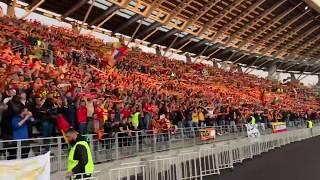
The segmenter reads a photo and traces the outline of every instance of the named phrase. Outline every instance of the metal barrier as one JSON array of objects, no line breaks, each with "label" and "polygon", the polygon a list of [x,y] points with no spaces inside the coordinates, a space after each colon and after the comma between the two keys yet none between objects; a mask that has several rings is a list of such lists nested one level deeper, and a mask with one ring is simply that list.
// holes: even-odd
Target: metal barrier
[{"label": "metal barrier", "polygon": [[[143,131],[133,132],[131,137],[121,133],[117,133],[115,137],[99,140],[93,135],[86,135],[92,151],[93,159],[95,163],[101,163],[121,159],[143,155],[180,148],[193,147],[197,145],[201,145],[208,144],[210,148],[210,143],[229,140],[241,137],[246,137],[246,130],[244,125],[239,125],[235,128],[234,126],[218,126],[214,127],[217,131],[217,136],[215,140],[202,141],[200,138],[202,128],[188,128],[178,129],[175,133],[169,132],[165,132],[153,135],[152,131]],[[26,158],[42,154],[51,151],[51,172],[65,171],[68,153],[68,146],[62,137],[53,137],[51,138],[39,138],[24,140],[17,140],[0,141],[0,159],[2,160]],[[207,164],[210,167],[219,164],[219,169],[232,168],[233,163],[241,162],[245,159],[251,158],[254,156],[267,151],[269,147],[276,143],[278,147],[292,142],[295,137],[290,136],[286,136],[280,140],[277,140],[260,143],[256,143],[246,147],[246,141],[238,143],[236,147],[227,149],[211,150],[219,153],[218,154],[205,156],[210,150],[201,149],[202,154],[200,161],[195,162],[199,164],[207,163],[209,159],[215,159],[215,163]],[[203,172],[197,172],[197,175],[202,174],[217,174],[219,171],[207,169],[203,165]],[[271,133],[271,129],[266,129],[261,133],[267,135]],[[313,135],[319,135],[320,133],[316,129],[313,129]],[[304,126],[299,126],[292,129],[302,128]],[[185,168],[191,165],[185,164]],[[300,135],[299,139],[303,139]],[[185,177],[181,175],[179,177]]]},{"label": "metal barrier", "polygon": [[[255,139],[247,138],[236,140],[232,140],[232,142],[216,146],[212,145],[202,148],[203,147],[197,148],[193,151],[185,152],[181,152],[176,156],[157,157],[147,160],[144,162],[139,162],[135,165],[111,169],[109,172],[105,172],[106,175],[100,175],[101,179],[114,180],[166,180],[201,180],[205,176],[217,174],[220,174],[222,169],[229,169],[233,168],[235,163],[241,163],[243,160],[252,158],[263,153],[288,144],[306,139],[311,137],[320,135],[320,127],[315,127],[313,130],[304,128],[276,134],[268,134]],[[109,176],[109,178],[105,178],[107,175],[114,174],[116,171],[118,175],[116,179],[115,176]],[[132,174],[125,174],[121,171],[132,172]]]}]

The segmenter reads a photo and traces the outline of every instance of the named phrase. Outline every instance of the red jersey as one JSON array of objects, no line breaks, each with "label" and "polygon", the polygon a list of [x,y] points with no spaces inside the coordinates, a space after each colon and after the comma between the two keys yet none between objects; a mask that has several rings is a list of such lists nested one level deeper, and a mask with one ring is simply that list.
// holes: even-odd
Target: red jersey
[{"label": "red jersey", "polygon": [[83,124],[87,123],[87,108],[84,106],[79,107],[76,111],[77,117],[77,119],[79,124]]},{"label": "red jersey", "polygon": [[150,104],[146,103],[144,107],[144,111],[150,113],[154,112],[153,111],[153,107],[152,104]]},{"label": "red jersey", "polygon": [[123,117],[124,118],[128,118],[131,114],[132,113],[130,109],[123,109],[121,113]]}]

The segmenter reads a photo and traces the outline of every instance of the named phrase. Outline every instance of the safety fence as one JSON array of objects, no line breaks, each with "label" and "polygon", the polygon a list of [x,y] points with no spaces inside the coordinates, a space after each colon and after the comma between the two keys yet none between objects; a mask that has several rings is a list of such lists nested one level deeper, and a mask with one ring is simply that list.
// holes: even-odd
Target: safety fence
[{"label": "safety fence", "polygon": [[[131,133],[130,135],[125,133],[116,133],[111,138],[106,135],[104,139],[98,140],[95,135],[86,135],[92,152],[94,163],[100,163],[148,154],[175,149],[193,147],[197,145],[212,144],[213,142],[217,142],[246,137],[246,125],[224,125],[226,126],[203,127],[179,128],[173,132],[172,131],[162,132],[155,134],[151,131],[136,131]],[[25,158],[40,155],[50,151],[51,165],[51,172],[53,173],[66,170],[66,166],[69,147],[62,136],[58,137],[46,138],[38,138],[23,140],[12,140],[0,141],[0,160],[4,160]],[[216,139],[201,140],[202,131],[209,128],[215,129]],[[271,130],[264,125],[260,124],[259,128],[262,135],[271,134]],[[290,129],[294,129],[305,128],[305,123],[302,121],[291,127]],[[316,120],[315,125],[319,124]]]},{"label": "safety fence", "polygon": [[174,155],[162,156],[151,158],[145,161],[127,164],[122,164],[118,167],[104,170],[95,174],[93,178],[107,180],[201,180],[206,176],[220,174],[223,169],[232,169],[236,163],[242,163],[245,159],[250,159],[263,153],[288,144],[320,135],[320,127],[316,127],[311,130],[306,128],[293,130],[287,132],[272,134],[268,134],[255,138],[245,138],[228,141],[230,143],[220,143],[219,145],[213,144],[205,146],[206,147],[201,146],[190,151],[180,152]]}]

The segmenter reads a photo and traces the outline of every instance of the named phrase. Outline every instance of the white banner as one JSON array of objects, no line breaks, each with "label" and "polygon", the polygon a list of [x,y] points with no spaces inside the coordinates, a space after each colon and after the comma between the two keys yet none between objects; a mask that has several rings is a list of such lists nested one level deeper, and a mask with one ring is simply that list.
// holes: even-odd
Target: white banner
[{"label": "white banner", "polygon": [[254,125],[250,124],[246,124],[247,132],[247,136],[251,138],[254,137],[252,138],[259,137],[260,135],[260,133],[258,129],[258,125],[256,124]]},{"label": "white banner", "polygon": [[50,180],[50,152],[46,153],[46,154],[30,158],[25,159],[13,160],[1,160],[0,163],[0,179],[3,180]]}]

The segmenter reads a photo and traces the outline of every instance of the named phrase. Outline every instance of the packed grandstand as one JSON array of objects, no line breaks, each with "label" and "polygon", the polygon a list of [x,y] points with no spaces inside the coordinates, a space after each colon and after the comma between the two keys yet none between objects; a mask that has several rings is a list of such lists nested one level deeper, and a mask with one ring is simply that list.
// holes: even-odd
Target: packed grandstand
[{"label": "packed grandstand", "polygon": [[[169,119],[171,124],[180,127],[196,126],[241,124],[246,123],[250,116],[254,114],[258,122],[267,123],[280,121],[293,122],[298,119],[318,119],[319,104],[315,95],[306,87],[296,82],[284,84],[239,72],[234,68],[227,71],[209,65],[187,63],[152,54],[142,52],[138,50],[129,50],[128,55],[116,63],[115,67],[111,68],[101,54],[99,47],[103,45],[101,41],[92,37],[77,34],[71,30],[59,27],[48,27],[36,21],[19,20],[14,18],[1,17],[1,62],[2,118],[2,138],[7,139],[36,137],[31,132],[20,137],[12,137],[11,119],[20,108],[27,108],[36,120],[30,124],[30,130],[34,125],[43,137],[51,137],[59,126],[54,119],[59,115],[63,115],[68,122],[83,133],[93,133],[105,128],[105,132],[115,131],[125,130],[150,130],[153,121],[158,119],[163,113]],[[140,112],[138,124],[131,124],[131,118],[136,112]],[[49,50],[53,55],[53,63],[49,63]],[[24,51],[14,49],[21,46],[27,47]]]},{"label": "packed grandstand", "polygon": [[[174,136],[178,129],[191,128],[194,135],[200,135],[192,130],[208,127],[217,127],[217,136],[224,132],[221,127],[229,127],[224,131],[230,133],[243,131],[243,125],[254,120],[265,128],[272,128],[272,123],[283,122],[289,128],[310,120],[315,121],[320,118],[320,107],[318,94],[311,88],[305,86],[297,80],[285,82],[263,78],[238,70],[236,63],[228,69],[224,69],[218,66],[198,62],[182,61],[171,58],[160,53],[148,53],[137,47],[129,47],[127,41],[121,36],[118,43],[105,42],[91,35],[80,33],[78,28],[68,28],[57,26],[49,26],[39,21],[6,16],[0,16],[0,136],[3,147],[0,151],[0,158],[6,160],[15,159],[19,156],[26,159],[29,155],[30,145],[39,143],[34,140],[30,141],[25,139],[42,138],[40,145],[53,143],[52,147],[44,146],[46,153],[49,149],[64,148],[60,141],[60,146],[55,147],[56,139],[50,139],[64,135],[71,127],[77,130],[81,135],[96,134],[95,138],[100,142],[111,144],[119,143],[121,147],[128,146],[133,142],[143,144],[141,136],[153,134],[168,133],[164,141],[168,141],[170,135]],[[16,119],[22,112],[28,120],[22,131],[21,124]],[[14,143],[9,140],[22,140],[22,152],[16,152]],[[119,149],[119,145],[111,145]],[[52,157],[58,155],[51,152]],[[113,139],[107,143],[107,138]],[[160,141],[155,137],[155,143]],[[229,60],[234,58],[232,53]],[[45,153],[41,152],[36,155]]]}]

